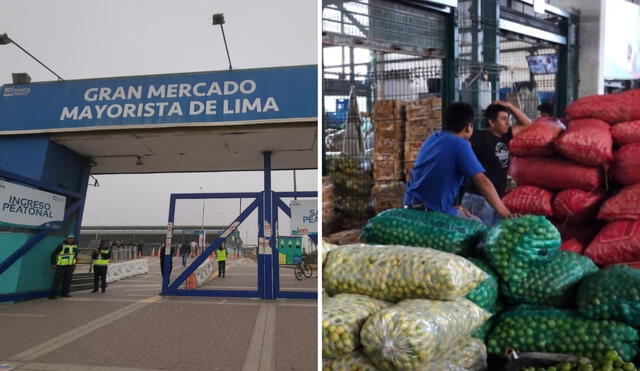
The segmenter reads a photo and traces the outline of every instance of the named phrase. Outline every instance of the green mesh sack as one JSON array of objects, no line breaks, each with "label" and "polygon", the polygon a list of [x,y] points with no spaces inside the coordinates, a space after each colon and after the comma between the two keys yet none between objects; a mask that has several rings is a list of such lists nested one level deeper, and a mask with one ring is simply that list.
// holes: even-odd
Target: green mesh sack
[{"label": "green mesh sack", "polygon": [[432,361],[442,359],[452,348],[460,340],[467,337],[489,318],[490,314],[470,301],[462,298],[454,301],[439,301],[424,299],[405,300],[394,306],[382,310],[370,316],[363,326],[361,333],[361,342],[364,352],[375,365],[383,370],[401,370],[416,369],[427,366]]},{"label": "green mesh sack", "polygon": [[585,277],[598,271],[598,268],[590,258],[568,251],[560,251],[549,261],[529,271],[524,279],[518,282],[503,285],[503,292],[513,303],[525,303],[559,307],[570,306],[575,303],[575,297],[580,281]]},{"label": "green mesh sack", "polygon": [[488,334],[489,334],[495,325],[499,317],[499,314],[505,310],[506,306],[503,301],[499,299],[496,302],[495,306],[495,310],[491,318],[490,318],[471,335],[473,338],[481,339],[486,342]]},{"label": "green mesh sack", "polygon": [[355,245],[344,245],[332,251],[323,269],[323,284],[329,295],[344,293],[362,294],[379,299],[395,302],[412,298],[426,298],[438,300],[452,300],[466,295],[485,279],[487,274],[467,260],[459,256],[427,248],[422,248],[390,245],[386,246],[358,244]]},{"label": "green mesh sack", "polygon": [[322,349],[324,358],[335,358],[347,355],[359,347],[360,330],[366,319],[372,314],[390,305],[387,302],[362,295],[352,294],[339,294],[323,302],[322,311]]},{"label": "green mesh sack", "polygon": [[358,351],[356,351],[340,358],[332,359],[323,358],[323,371],[376,371],[378,370],[364,354]]},{"label": "green mesh sack", "polygon": [[596,359],[605,355],[607,351],[616,351],[626,361],[632,360],[638,352],[638,342],[639,338],[637,330],[625,324],[612,321],[601,321],[586,319],[580,316],[575,312],[567,310],[522,305],[501,315],[496,325],[489,335],[487,346],[489,354],[502,355],[506,348],[512,348],[520,352],[562,353]]},{"label": "green mesh sack", "polygon": [[495,306],[498,295],[498,282],[496,274],[485,260],[477,258],[467,258],[471,262],[486,273],[487,273],[488,277],[466,296],[467,299],[473,302],[490,313],[495,313]]},{"label": "green mesh sack", "polygon": [[522,280],[526,277],[528,270],[547,262],[560,250],[561,240],[558,230],[544,217],[540,216],[527,215],[519,218],[503,220],[490,229],[487,233],[485,240],[485,248],[486,254],[492,266],[503,280],[511,284]]},{"label": "green mesh sack", "polygon": [[615,265],[604,269],[593,275],[586,278],[581,284],[578,291],[577,301],[579,313],[587,318],[620,321],[640,329],[640,270],[623,265]]},{"label": "green mesh sack", "polygon": [[407,209],[390,209],[382,212],[374,218],[370,219],[361,232],[365,242],[377,244],[396,244],[410,246],[427,247],[464,256],[470,255],[486,233],[486,227],[481,223],[473,220],[458,218],[450,215],[437,212],[429,212]]}]

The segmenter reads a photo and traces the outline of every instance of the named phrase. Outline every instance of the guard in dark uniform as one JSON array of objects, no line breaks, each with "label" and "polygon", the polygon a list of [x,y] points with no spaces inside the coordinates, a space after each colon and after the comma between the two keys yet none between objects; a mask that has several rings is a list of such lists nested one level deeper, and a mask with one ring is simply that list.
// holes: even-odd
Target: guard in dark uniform
[{"label": "guard in dark uniform", "polygon": [[98,285],[101,280],[101,287],[102,293],[105,293],[107,283],[106,282],[106,278],[109,262],[110,257],[111,259],[111,251],[109,247],[103,246],[102,245],[92,253],[93,262],[94,278],[94,287],[92,293],[98,292]]},{"label": "guard in dark uniform", "polygon": [[77,245],[75,243],[75,237],[73,234],[69,234],[64,242],[59,245],[52,253],[50,259],[51,267],[56,270],[55,273],[52,286],[49,295],[49,299],[55,299],[59,288],[61,284],[60,296],[65,297],[70,297],[70,291],[73,272],[77,261],[78,249]]}]

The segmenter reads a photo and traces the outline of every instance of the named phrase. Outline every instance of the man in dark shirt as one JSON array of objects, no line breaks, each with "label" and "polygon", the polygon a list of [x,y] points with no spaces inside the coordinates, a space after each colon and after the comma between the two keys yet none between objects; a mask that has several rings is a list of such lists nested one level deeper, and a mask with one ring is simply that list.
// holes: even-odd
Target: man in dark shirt
[{"label": "man in dark shirt", "polygon": [[[500,198],[504,196],[507,185],[507,174],[510,161],[510,155],[508,146],[511,139],[522,132],[531,122],[524,113],[509,102],[497,102],[487,107],[485,114],[487,129],[483,131],[476,131],[470,140],[473,150],[485,171],[486,176],[493,184]],[[487,201],[475,184],[471,181],[462,200],[462,206],[481,219],[485,225],[491,227],[498,221],[500,217]],[[510,126],[510,115],[515,117],[518,125]]]},{"label": "man in dark shirt", "polygon": [[484,174],[485,170],[474,154],[468,140],[473,135],[473,124],[474,112],[473,107],[466,103],[454,102],[448,106],[444,112],[444,130],[430,136],[423,144],[419,152],[412,173],[412,180],[407,186],[404,198],[404,206],[411,208],[418,208],[429,211],[436,211],[460,217],[472,218],[464,209],[454,206],[455,198],[465,177],[469,177],[481,194],[485,195],[499,212],[501,216],[506,218],[511,216],[510,212],[501,201],[492,183]]}]

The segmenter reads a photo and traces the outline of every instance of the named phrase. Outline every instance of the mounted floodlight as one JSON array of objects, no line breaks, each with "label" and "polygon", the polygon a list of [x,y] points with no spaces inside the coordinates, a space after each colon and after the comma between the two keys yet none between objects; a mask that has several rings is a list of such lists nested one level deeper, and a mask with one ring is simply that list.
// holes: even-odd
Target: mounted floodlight
[{"label": "mounted floodlight", "polygon": [[64,79],[43,63],[17,43],[16,41],[10,38],[6,33],[2,34],[0,34],[0,45],[7,45],[12,43],[13,44],[37,62],[44,67],[58,78],[59,81],[64,81]]},{"label": "mounted floodlight", "polygon": [[29,74],[27,73],[12,73],[12,78],[13,84],[27,84],[31,82],[31,78]]},{"label": "mounted floodlight", "polygon": [[232,70],[232,66],[231,62],[227,43],[226,38],[224,31],[223,24],[225,24],[225,20],[224,15],[223,13],[215,13],[212,18],[213,20],[212,24],[215,25],[220,25],[222,31],[224,43],[225,43],[225,47],[228,58],[229,64],[229,70]]},{"label": "mounted floodlight", "polygon": [[217,14],[213,14],[213,25],[220,25],[225,24],[224,14],[222,13],[215,13]]}]

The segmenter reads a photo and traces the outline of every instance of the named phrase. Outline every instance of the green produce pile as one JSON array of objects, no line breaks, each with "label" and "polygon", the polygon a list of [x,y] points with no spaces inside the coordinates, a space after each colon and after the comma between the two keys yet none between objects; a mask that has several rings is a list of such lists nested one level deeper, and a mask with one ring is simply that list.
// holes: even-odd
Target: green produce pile
[{"label": "green produce pile", "polygon": [[327,257],[330,251],[340,246],[336,245],[323,241],[322,244],[322,256],[321,254],[322,260],[322,266],[327,261]]},{"label": "green produce pile", "polygon": [[579,288],[577,300],[579,313],[587,318],[619,321],[630,325],[636,328],[640,328],[640,270],[623,265],[614,265],[586,278]]},{"label": "green produce pile", "polygon": [[361,342],[364,352],[374,364],[383,370],[399,370],[412,369],[428,366],[431,361],[443,358],[458,341],[467,337],[489,318],[490,314],[470,301],[463,299],[452,301],[438,301],[423,299],[406,300],[394,306],[382,310],[370,316],[363,326],[361,333]]},{"label": "green produce pile", "polygon": [[333,179],[334,185],[335,218],[333,222],[333,227],[337,230],[344,230],[356,228],[360,228],[368,219],[375,215],[375,211],[370,203],[371,190],[374,185],[372,169],[369,158],[365,156],[358,157],[341,155],[339,156],[327,156],[326,163],[327,174]]},{"label": "green produce pile", "polygon": [[323,358],[323,371],[376,371],[378,370],[369,360],[365,355],[358,351],[357,351],[336,359],[331,359]]},{"label": "green produce pile", "polygon": [[549,308],[544,308],[522,305],[502,315],[488,338],[488,350],[489,354],[501,355],[506,348],[513,348],[520,352],[564,353],[596,359],[605,355],[607,351],[614,350],[626,361],[632,360],[638,352],[638,332],[630,326],[617,322],[588,320],[571,311]]},{"label": "green produce pile", "polygon": [[467,370],[484,370],[487,366],[487,352],[486,347],[483,341],[471,337],[467,337],[460,340],[444,358],[445,359],[451,361]]},{"label": "green produce pile", "polygon": [[600,358],[593,362],[586,360],[579,362],[564,362],[551,367],[545,368],[528,367],[523,369],[523,371],[615,371],[613,370],[622,371],[637,371],[636,366],[630,362],[624,362],[615,351],[608,351],[604,357]]},{"label": "green produce pile", "polygon": [[505,295],[516,303],[527,303],[561,307],[575,304],[575,293],[581,280],[585,277],[598,271],[597,267],[590,258],[568,251],[559,251],[551,260],[529,271],[522,281],[503,286]]},{"label": "green produce pile", "polygon": [[438,250],[465,256],[472,254],[475,247],[483,238],[486,228],[482,223],[473,220],[458,218],[447,214],[436,212],[429,212],[407,209],[390,209],[384,211],[369,221],[362,231],[362,236],[367,243],[429,247]]},{"label": "green produce pile", "polygon": [[517,283],[525,279],[529,270],[550,261],[560,249],[561,239],[558,230],[543,216],[527,215],[519,218],[503,220],[489,230],[485,239],[485,250],[490,262],[502,279],[510,285]]},{"label": "green produce pile", "polygon": [[344,245],[332,251],[323,269],[323,285],[331,296],[341,293],[350,293],[366,295],[374,298],[396,302],[404,299],[415,298],[427,298],[439,300],[452,300],[467,294],[486,278],[487,274],[462,257],[432,249],[401,246],[384,246],[357,244],[353,245]]},{"label": "green produce pile", "polygon": [[367,318],[372,314],[390,305],[387,302],[362,295],[352,294],[339,294],[323,302],[322,315],[323,357],[328,358],[334,358],[344,356],[352,352],[360,346],[359,338],[361,327]]},{"label": "green produce pile", "polygon": [[491,313],[495,313],[495,308],[498,295],[498,282],[497,275],[485,260],[477,258],[468,258],[468,260],[488,274],[488,278],[481,283],[472,291],[466,295],[466,298],[487,311]]}]

